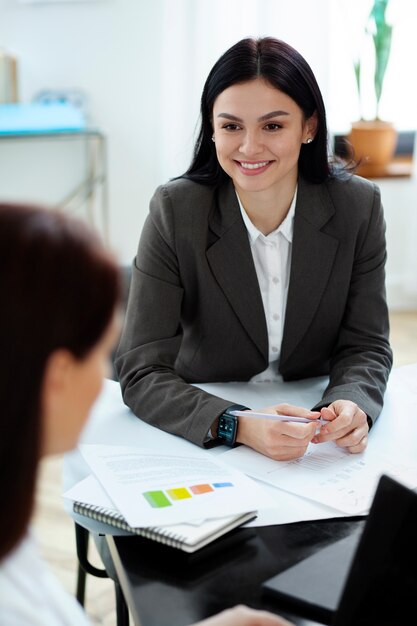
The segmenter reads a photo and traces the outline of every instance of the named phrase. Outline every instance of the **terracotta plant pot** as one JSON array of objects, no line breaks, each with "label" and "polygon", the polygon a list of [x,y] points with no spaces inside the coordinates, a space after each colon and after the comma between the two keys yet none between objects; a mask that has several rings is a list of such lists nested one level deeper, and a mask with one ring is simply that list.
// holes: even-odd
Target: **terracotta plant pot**
[{"label": "terracotta plant pot", "polygon": [[394,154],[397,142],[397,132],[392,123],[378,120],[373,121],[360,121],[353,123],[350,133],[347,138],[351,144],[354,151],[354,155],[355,160],[361,160],[362,166],[384,166],[391,162]]}]

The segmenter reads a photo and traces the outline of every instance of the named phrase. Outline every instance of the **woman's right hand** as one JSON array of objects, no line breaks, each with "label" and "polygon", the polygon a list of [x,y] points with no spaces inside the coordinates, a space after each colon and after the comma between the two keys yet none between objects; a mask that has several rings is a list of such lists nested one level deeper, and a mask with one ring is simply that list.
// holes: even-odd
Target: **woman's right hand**
[{"label": "woman's right hand", "polygon": [[320,417],[320,411],[311,411],[302,407],[286,404],[279,404],[274,406],[255,410],[257,412],[305,417],[312,420],[311,424],[280,421],[240,416],[236,441],[246,445],[261,453],[275,460],[289,460],[302,457],[305,453],[309,443],[315,435],[318,424],[314,422]]},{"label": "woman's right hand", "polygon": [[284,619],[269,612],[252,609],[243,605],[238,605],[230,609],[225,610],[214,616],[194,624],[194,626],[294,626],[293,624]]}]

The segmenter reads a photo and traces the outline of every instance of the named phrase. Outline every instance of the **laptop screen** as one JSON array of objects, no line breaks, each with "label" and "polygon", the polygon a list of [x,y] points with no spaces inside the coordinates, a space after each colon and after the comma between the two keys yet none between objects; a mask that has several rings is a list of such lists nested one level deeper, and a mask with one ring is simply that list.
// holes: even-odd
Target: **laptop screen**
[{"label": "laptop screen", "polygon": [[[365,526],[360,523],[353,533],[319,550],[307,558],[263,583],[264,590],[278,598],[281,606],[288,604],[299,613],[334,626],[401,626],[417,623],[417,494],[384,474],[380,479]],[[410,613],[414,616],[409,620]]]},{"label": "laptop screen", "polygon": [[384,474],[380,479],[366,525],[357,548],[333,622],[333,626],[402,626],[417,622],[417,494]]}]

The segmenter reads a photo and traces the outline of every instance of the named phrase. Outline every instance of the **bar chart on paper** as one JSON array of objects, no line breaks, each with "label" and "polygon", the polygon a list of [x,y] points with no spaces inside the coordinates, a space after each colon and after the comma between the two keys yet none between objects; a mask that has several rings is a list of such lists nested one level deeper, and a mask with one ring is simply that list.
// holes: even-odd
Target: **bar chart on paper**
[{"label": "bar chart on paper", "polygon": [[230,482],[217,482],[219,483],[190,485],[189,487],[179,487],[167,489],[165,492],[160,490],[144,492],[143,495],[148,503],[154,508],[163,508],[167,506],[171,506],[175,501],[179,501],[191,498],[195,496],[211,493],[216,489],[235,486]]},{"label": "bar chart on paper", "polygon": [[194,520],[209,519],[218,516],[220,511],[222,516],[230,516],[262,509],[274,508],[276,504],[266,489],[243,473],[207,455],[205,451],[194,450],[191,454],[171,454],[153,450],[125,446],[91,445],[80,445],[80,451],[86,461],[117,509],[131,526],[146,526],[178,524]]}]

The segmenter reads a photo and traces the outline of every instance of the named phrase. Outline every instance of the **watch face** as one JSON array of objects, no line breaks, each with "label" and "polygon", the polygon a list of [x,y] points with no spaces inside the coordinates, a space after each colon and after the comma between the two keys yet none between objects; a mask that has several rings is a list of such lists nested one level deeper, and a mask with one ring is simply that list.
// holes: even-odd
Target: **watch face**
[{"label": "watch face", "polygon": [[217,434],[219,438],[225,440],[223,441],[229,445],[233,445],[236,439],[237,425],[237,419],[235,416],[231,416],[223,414],[219,419]]}]

